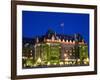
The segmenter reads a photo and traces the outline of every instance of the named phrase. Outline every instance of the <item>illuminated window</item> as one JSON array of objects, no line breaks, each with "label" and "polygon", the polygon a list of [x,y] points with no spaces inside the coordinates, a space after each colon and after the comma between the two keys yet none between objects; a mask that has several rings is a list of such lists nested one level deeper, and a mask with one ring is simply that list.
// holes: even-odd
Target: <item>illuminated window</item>
[{"label": "illuminated window", "polygon": [[75,52],[75,50],[72,51]]},{"label": "illuminated window", "polygon": [[71,56],[72,54],[73,53],[68,54]]},{"label": "illuminated window", "polygon": [[72,52],[72,50],[69,50],[69,52]]},{"label": "illuminated window", "polygon": [[68,50],[65,51],[68,52]]},{"label": "illuminated window", "polygon": [[64,57],[67,57],[67,55],[68,54],[64,53]]}]

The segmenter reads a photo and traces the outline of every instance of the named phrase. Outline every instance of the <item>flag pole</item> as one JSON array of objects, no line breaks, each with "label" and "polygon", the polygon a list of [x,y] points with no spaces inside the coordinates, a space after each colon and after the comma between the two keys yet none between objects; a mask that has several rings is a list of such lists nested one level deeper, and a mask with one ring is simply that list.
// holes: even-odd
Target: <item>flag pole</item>
[{"label": "flag pole", "polygon": [[64,35],[64,23],[61,23],[61,25],[63,33]]}]

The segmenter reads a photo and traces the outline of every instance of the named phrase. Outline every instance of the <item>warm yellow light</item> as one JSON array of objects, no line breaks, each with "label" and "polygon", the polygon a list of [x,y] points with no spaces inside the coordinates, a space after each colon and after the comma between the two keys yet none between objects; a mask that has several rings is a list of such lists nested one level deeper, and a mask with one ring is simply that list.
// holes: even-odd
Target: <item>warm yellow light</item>
[{"label": "warm yellow light", "polygon": [[30,59],[33,59],[33,57],[30,57]]},{"label": "warm yellow light", "polygon": [[75,43],[75,41],[72,42]]},{"label": "warm yellow light", "polygon": [[71,43],[72,43],[71,39],[70,42]]},{"label": "warm yellow light", "polygon": [[48,38],[47,41],[50,41]]},{"label": "warm yellow light", "polygon": [[50,43],[46,43],[46,44],[50,46]]},{"label": "warm yellow light", "polygon": [[63,65],[65,63],[61,62],[60,61],[60,65]]},{"label": "warm yellow light", "polygon": [[87,64],[86,59],[84,59],[84,64]]},{"label": "warm yellow light", "polygon": [[38,65],[36,64],[32,65],[35,67]]},{"label": "warm yellow light", "polygon": [[48,62],[47,64],[49,67],[50,63],[50,62]]},{"label": "warm yellow light", "polygon": [[68,58],[65,58],[65,61],[68,61]]},{"label": "warm yellow light", "polygon": [[57,65],[57,63],[54,63],[54,65]]},{"label": "warm yellow light", "polygon": [[61,39],[59,39],[59,42],[61,42]]},{"label": "warm yellow light", "polygon": [[68,62],[65,62],[65,64],[68,64]]},{"label": "warm yellow light", "polygon": [[68,54],[64,54],[64,57],[68,56],[66,55]]},{"label": "warm yellow light", "polygon": [[70,57],[72,54],[73,53],[70,53]]},{"label": "warm yellow light", "polygon": [[41,58],[39,57],[37,61],[37,63],[41,63]]},{"label": "warm yellow light", "polygon": [[85,59],[84,60],[84,64],[88,64],[89,63],[89,59],[87,58]]},{"label": "warm yellow light", "polygon": [[75,62],[74,60],[73,64],[77,63]]},{"label": "warm yellow light", "polygon": [[71,64],[72,64],[72,62],[68,62]]},{"label": "warm yellow light", "polygon": [[64,38],[62,42],[65,42]]},{"label": "warm yellow light", "polygon": [[78,59],[78,62],[80,62],[80,59]]},{"label": "warm yellow light", "polygon": [[87,57],[86,62],[89,62],[89,58],[88,59]]}]

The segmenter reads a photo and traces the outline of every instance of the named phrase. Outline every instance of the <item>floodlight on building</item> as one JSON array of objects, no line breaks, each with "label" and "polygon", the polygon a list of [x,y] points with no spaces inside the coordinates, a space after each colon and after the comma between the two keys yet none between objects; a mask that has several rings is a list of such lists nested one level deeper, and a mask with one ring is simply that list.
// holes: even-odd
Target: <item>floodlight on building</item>
[{"label": "floodlight on building", "polygon": [[68,43],[68,40],[65,41]]},{"label": "floodlight on building", "polygon": [[70,40],[70,45],[72,42],[72,40]]},{"label": "floodlight on building", "polygon": [[29,55],[32,56],[32,53]]},{"label": "floodlight on building", "polygon": [[89,58],[86,58],[86,61],[89,62]]},{"label": "floodlight on building", "polygon": [[50,62],[48,62],[47,65],[50,66]]},{"label": "floodlight on building", "polygon": [[48,45],[50,45],[50,43],[45,43]]},{"label": "floodlight on building", "polygon": [[33,58],[34,57],[30,57],[31,61]]},{"label": "floodlight on building", "polygon": [[68,61],[68,58],[65,58],[65,61]]},{"label": "floodlight on building", "polygon": [[66,61],[65,64],[68,64],[68,61]]},{"label": "floodlight on building", "polygon": [[40,57],[37,59],[37,63],[41,63],[41,58]]},{"label": "floodlight on building", "polygon": [[57,40],[60,42],[61,42],[61,39]]},{"label": "floodlight on building", "polygon": [[84,60],[84,64],[87,64],[86,60],[85,62]]},{"label": "floodlight on building", "polygon": [[27,59],[27,57],[23,56],[22,59]]},{"label": "floodlight on building", "polygon": [[72,56],[72,53],[70,53],[70,56]]},{"label": "floodlight on building", "polygon": [[70,64],[72,64],[72,61],[70,61]]},{"label": "floodlight on building", "polygon": [[76,60],[79,62],[80,62],[80,59]]},{"label": "floodlight on building", "polygon": [[37,46],[40,46],[42,44],[38,43]]},{"label": "floodlight on building", "polygon": [[49,42],[49,39],[46,39],[47,42]]},{"label": "floodlight on building", "polygon": [[84,64],[88,64],[89,62],[89,58],[85,58],[87,59],[84,59]]},{"label": "floodlight on building", "polygon": [[75,41],[73,39],[73,44],[75,44]]},{"label": "floodlight on building", "polygon": [[74,64],[76,64],[75,60],[73,63]]},{"label": "floodlight on building", "polygon": [[32,65],[35,67],[38,65],[36,64]]},{"label": "floodlight on building", "polygon": [[54,34],[51,39],[52,39],[53,42],[55,39]]},{"label": "floodlight on building", "polygon": [[32,50],[29,51],[32,53]]},{"label": "floodlight on building", "polygon": [[61,62],[58,64],[62,65],[65,63]]},{"label": "floodlight on building", "polygon": [[54,63],[54,65],[57,65],[57,63]]},{"label": "floodlight on building", "polygon": [[64,38],[62,41],[63,42],[65,42]]},{"label": "floodlight on building", "polygon": [[67,54],[64,54],[64,57],[67,57]]}]

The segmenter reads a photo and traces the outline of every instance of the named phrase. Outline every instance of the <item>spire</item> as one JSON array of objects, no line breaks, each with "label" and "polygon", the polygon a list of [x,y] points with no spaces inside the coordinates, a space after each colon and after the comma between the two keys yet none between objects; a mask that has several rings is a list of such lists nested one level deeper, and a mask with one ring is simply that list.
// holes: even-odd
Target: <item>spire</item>
[{"label": "spire", "polygon": [[39,38],[37,36],[36,41],[36,43],[39,43]]}]

